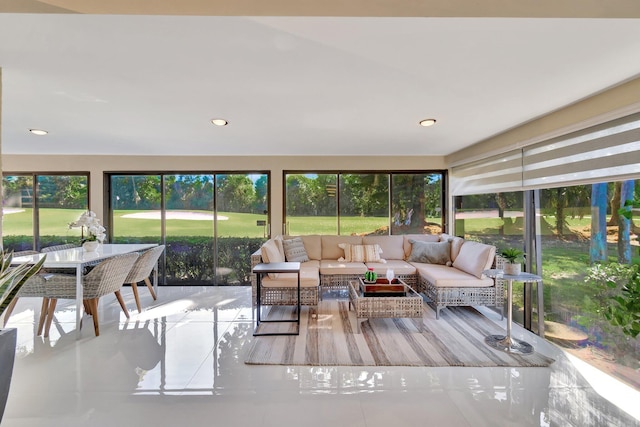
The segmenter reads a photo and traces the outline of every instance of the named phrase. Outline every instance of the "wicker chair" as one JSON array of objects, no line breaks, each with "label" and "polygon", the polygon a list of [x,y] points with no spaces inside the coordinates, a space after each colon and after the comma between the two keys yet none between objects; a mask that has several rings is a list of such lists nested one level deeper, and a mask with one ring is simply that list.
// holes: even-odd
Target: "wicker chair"
[{"label": "wicker chair", "polygon": [[[43,297],[42,309],[41,312],[45,310],[48,304],[48,300],[45,296],[43,284],[43,281],[35,277],[28,280],[22,287],[17,295],[7,307],[4,314],[3,327],[5,327],[20,297]],[[13,257],[33,255],[40,254],[36,251],[29,250],[25,251],[14,252]],[[42,322],[40,322],[38,329],[38,335],[42,334]]]},{"label": "wicker chair", "polygon": [[165,245],[161,245],[143,252],[135,263],[124,282],[131,285],[135,300],[138,312],[141,312],[141,308],[137,286],[138,282],[144,281],[153,299],[156,300],[157,298],[152,285],[149,279],[151,273],[156,265],[159,258],[165,250]]},{"label": "wicker chair", "polygon": [[42,253],[46,253],[56,251],[70,249],[78,247],[77,245],[73,244],[63,244],[61,245],[56,245],[43,248],[41,250]]},{"label": "wicker chair", "polygon": [[[114,293],[125,315],[129,318],[128,311],[120,293],[120,288],[139,255],[135,253],[130,253],[108,259],[100,263],[89,273],[82,278],[85,309],[93,318],[95,335],[99,337],[98,304],[99,298],[110,293]],[[47,311],[44,336],[48,337],[56,305],[58,299],[75,299],[76,293],[76,277],[69,275],[53,275],[47,278],[45,286],[45,293],[50,302]]]}]

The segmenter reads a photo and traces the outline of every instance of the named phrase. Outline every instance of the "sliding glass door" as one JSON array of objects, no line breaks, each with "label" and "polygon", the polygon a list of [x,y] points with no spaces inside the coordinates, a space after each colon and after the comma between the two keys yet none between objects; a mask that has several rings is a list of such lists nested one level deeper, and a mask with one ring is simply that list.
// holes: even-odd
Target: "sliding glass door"
[{"label": "sliding glass door", "polygon": [[161,283],[171,285],[250,285],[250,257],[269,236],[268,205],[268,175],[260,173],[235,173],[231,174],[197,173],[165,174],[161,173],[152,175],[110,175],[111,241],[118,243],[136,243],[140,242],[161,243],[166,245],[165,257],[161,261]]}]

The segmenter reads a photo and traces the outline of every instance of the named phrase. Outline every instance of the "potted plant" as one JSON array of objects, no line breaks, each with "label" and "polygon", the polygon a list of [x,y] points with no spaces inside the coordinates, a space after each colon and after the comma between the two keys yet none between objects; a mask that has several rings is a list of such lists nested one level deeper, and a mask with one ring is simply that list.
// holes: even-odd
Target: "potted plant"
[{"label": "potted plant", "polygon": [[525,255],[523,251],[516,248],[507,248],[502,250],[499,254],[501,256],[506,260],[504,268],[504,273],[511,275],[517,275],[521,273],[521,264],[524,260]]},{"label": "potted plant", "polygon": [[[99,243],[102,243],[106,236],[106,229],[101,225],[99,220],[94,212],[89,210],[90,211],[85,212],[75,221],[69,224],[69,228],[81,228],[81,241],[83,249],[88,252],[92,252],[98,249]],[[86,230],[86,236],[85,233],[85,228]]]},{"label": "potted plant", "polygon": [[[38,272],[46,259],[45,255],[37,264],[21,264],[16,267],[11,267],[14,254],[2,252],[2,259],[0,265],[0,316],[4,313],[11,302],[16,298],[21,287],[25,284],[27,280]],[[0,329],[0,365],[2,368],[0,371],[0,421],[2,420],[9,390],[15,357],[15,353],[17,338],[17,331],[14,327],[5,329]]]}]

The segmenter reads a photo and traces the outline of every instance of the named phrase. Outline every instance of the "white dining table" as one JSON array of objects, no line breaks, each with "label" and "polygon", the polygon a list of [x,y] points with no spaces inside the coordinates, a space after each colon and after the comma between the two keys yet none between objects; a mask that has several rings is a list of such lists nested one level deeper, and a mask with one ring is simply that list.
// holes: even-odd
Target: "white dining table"
[{"label": "white dining table", "polygon": [[[37,263],[40,259],[46,255],[46,259],[42,268],[69,269],[75,269],[76,275],[76,338],[79,339],[81,335],[80,328],[83,311],[83,289],[82,282],[83,268],[95,265],[109,258],[119,255],[135,252],[142,252],[158,245],[156,244],[101,244],[96,251],[88,252],[81,247],[69,249],[54,251],[46,253],[23,256],[14,258],[12,263]],[[154,286],[157,292],[157,269],[154,269]]]}]

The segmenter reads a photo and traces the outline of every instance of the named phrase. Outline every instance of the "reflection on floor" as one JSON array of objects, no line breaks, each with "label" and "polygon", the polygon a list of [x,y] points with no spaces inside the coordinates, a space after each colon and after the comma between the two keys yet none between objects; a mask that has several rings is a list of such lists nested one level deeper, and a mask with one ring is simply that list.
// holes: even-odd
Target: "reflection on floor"
[{"label": "reflection on floor", "polygon": [[[50,339],[35,337],[40,299],[21,298],[7,327],[18,328],[17,360],[2,427],[55,426],[157,426],[161,425],[274,426],[398,426],[417,425],[448,426],[640,426],[639,396],[636,391],[606,377],[588,382],[583,375],[589,369],[538,337],[516,327],[515,337],[530,342],[539,351],[557,360],[550,368],[465,368],[248,366],[242,362],[253,338],[250,287],[169,287],[160,289],[158,301],[143,300],[144,312],[137,314],[130,288],[124,288],[123,294],[131,312],[131,319],[124,318],[116,301],[106,297],[101,302],[101,336],[94,337],[90,319],[85,317],[81,340],[76,340],[74,301],[60,301]],[[487,311],[486,315],[499,321],[499,317]],[[612,396],[613,403],[600,395]]]}]

